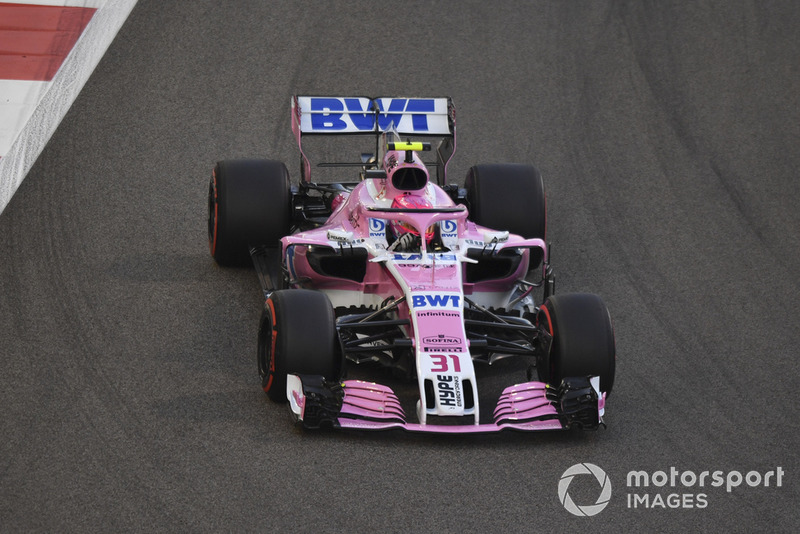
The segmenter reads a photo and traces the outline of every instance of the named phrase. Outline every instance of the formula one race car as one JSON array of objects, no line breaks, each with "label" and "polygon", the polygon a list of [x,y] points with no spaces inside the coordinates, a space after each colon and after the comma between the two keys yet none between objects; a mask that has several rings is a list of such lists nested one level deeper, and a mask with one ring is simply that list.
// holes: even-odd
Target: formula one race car
[{"label": "formula one race car", "polygon": [[[208,227],[211,255],[222,266],[255,265],[266,298],[258,335],[258,366],[264,390],[272,401],[288,403],[292,413],[305,428],[400,429],[421,432],[460,433],[496,432],[505,429],[531,431],[573,428],[595,429],[604,424],[602,416],[615,376],[615,338],[609,313],[599,297],[589,294],[554,295],[554,278],[545,241],[546,211],[543,183],[536,167],[518,164],[475,165],[469,171],[463,188],[446,182],[447,166],[456,149],[455,112],[450,98],[294,97],[291,104],[292,126],[301,154],[301,179],[294,185],[283,162],[264,160],[227,160],[216,163],[208,190]],[[370,149],[354,160],[319,163],[327,172],[347,172],[351,181],[312,181],[307,144],[321,140],[365,138]],[[528,379],[505,388],[487,411],[475,368],[509,357],[525,359]],[[369,363],[390,369],[382,376],[416,385],[409,400],[387,385],[346,377]],[[434,162],[423,162],[422,156],[432,148],[431,140],[437,140]],[[532,298],[536,287],[543,293],[540,304]],[[432,183],[428,168],[436,169],[436,184]]]}]

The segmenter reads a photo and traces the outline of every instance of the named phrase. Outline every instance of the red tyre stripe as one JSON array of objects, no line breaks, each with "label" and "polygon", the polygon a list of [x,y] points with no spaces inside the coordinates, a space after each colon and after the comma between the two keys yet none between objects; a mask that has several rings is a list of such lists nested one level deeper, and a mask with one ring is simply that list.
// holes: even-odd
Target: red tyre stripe
[{"label": "red tyre stripe", "polygon": [[548,310],[546,306],[542,305],[540,309],[545,315],[547,319],[548,326],[548,330],[551,337],[555,336],[554,335],[554,332],[552,320]]},{"label": "red tyre stripe", "polygon": [[267,384],[263,388],[266,393],[271,389],[273,383],[275,371],[275,352],[277,333],[276,322],[276,318],[274,306],[272,299],[268,299],[266,303],[270,310],[270,314],[272,319],[272,328],[271,349],[269,365],[269,375]]}]

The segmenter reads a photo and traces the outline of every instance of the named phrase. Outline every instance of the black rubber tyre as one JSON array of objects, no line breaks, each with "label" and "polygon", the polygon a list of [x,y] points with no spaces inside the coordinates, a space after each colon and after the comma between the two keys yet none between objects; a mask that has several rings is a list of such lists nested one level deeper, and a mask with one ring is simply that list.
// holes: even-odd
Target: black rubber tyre
[{"label": "black rubber tyre", "polygon": [[600,390],[610,394],[613,387],[616,361],[614,332],[609,312],[600,297],[592,294],[577,293],[551,296],[544,303],[540,309],[537,319],[538,326],[551,334],[552,342],[549,355],[543,355],[537,365],[539,379],[557,386],[564,377],[579,376],[600,376]]},{"label": "black rubber tyre", "polygon": [[291,196],[288,170],[282,162],[265,160],[225,160],[217,163],[213,170],[208,193],[208,234],[211,256],[222,266],[250,266],[249,246],[261,245],[277,247],[281,238],[288,234],[290,222]]},{"label": "black rubber tyre", "polygon": [[[526,238],[537,238],[546,239],[546,200],[543,182],[540,172],[533,165],[517,164],[490,164],[473,166],[469,169],[465,183],[471,220],[480,225],[496,230],[506,230]],[[542,252],[532,251],[531,255],[530,268],[536,268],[542,261]]]},{"label": "black rubber tyre", "polygon": [[271,400],[277,402],[287,402],[286,389],[287,374],[298,374],[321,375],[330,380],[339,380],[343,363],[336,338],[335,317],[332,305],[324,293],[312,290],[292,289],[275,291],[266,302],[259,327],[257,360],[263,389]]},{"label": "black rubber tyre", "polygon": [[497,230],[507,230],[526,238],[546,238],[546,202],[543,182],[540,172],[533,165],[519,164],[489,164],[472,166],[469,170],[465,182],[471,218],[475,223]]}]

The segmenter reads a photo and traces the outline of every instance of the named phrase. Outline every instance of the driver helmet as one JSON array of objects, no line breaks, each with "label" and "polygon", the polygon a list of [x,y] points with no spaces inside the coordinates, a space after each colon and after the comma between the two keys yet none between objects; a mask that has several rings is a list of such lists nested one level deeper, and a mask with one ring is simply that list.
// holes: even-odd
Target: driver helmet
[{"label": "driver helmet", "polygon": [[[425,198],[418,195],[404,194],[396,197],[393,201],[391,207],[412,211],[418,209],[433,208],[432,204]],[[403,221],[393,220],[388,223],[396,239],[398,239],[405,234],[410,233],[415,236],[419,237],[420,233],[414,226]],[[434,225],[430,225],[425,232],[425,237],[426,243],[430,244],[434,236],[435,230]]]}]

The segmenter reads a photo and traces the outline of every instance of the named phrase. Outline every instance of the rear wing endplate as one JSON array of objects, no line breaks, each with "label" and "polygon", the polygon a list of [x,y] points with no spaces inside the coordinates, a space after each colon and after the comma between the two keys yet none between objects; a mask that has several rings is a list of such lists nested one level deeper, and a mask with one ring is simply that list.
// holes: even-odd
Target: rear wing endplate
[{"label": "rear wing endplate", "polygon": [[310,177],[310,163],[302,150],[302,137],[306,135],[359,134],[374,135],[376,139],[376,155],[380,134],[391,130],[402,136],[430,136],[443,138],[437,149],[437,179],[442,185],[445,181],[446,166],[455,151],[455,111],[450,97],[424,98],[382,97],[350,97],[296,96],[292,98],[292,128],[302,155],[302,179],[308,181]]}]

